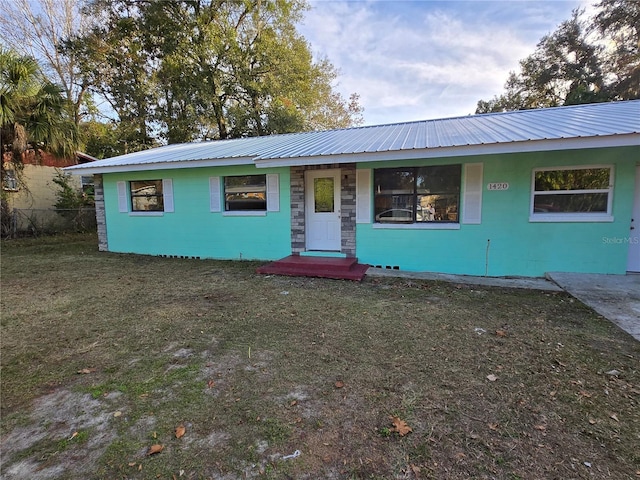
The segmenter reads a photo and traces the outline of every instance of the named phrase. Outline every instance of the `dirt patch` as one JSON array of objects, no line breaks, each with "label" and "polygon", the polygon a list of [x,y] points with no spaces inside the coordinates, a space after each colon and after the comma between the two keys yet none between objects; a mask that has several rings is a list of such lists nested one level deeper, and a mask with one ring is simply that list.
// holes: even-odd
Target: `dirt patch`
[{"label": "dirt patch", "polygon": [[[112,421],[115,412],[111,399],[100,401],[94,399],[88,394],[77,393],[64,389],[61,389],[37,399],[24,422],[25,426],[18,427],[2,438],[3,464],[7,467],[2,478],[13,479],[34,479],[57,478],[72,473],[76,475],[89,474],[110,443],[117,437],[117,431]],[[35,457],[25,457],[32,449],[37,451]]]}]

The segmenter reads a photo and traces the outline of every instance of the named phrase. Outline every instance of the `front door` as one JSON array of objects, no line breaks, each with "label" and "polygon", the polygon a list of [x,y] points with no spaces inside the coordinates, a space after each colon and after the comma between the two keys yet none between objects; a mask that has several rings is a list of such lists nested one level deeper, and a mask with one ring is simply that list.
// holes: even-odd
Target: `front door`
[{"label": "front door", "polygon": [[305,206],[306,218],[305,227],[306,249],[320,251],[341,251],[341,246],[340,183],[341,173],[339,169],[330,170],[306,170],[305,175]]},{"label": "front door", "polygon": [[630,228],[628,260],[627,267],[627,271],[634,272],[640,272],[640,166],[636,166],[635,183],[635,191],[633,203],[631,224]]}]

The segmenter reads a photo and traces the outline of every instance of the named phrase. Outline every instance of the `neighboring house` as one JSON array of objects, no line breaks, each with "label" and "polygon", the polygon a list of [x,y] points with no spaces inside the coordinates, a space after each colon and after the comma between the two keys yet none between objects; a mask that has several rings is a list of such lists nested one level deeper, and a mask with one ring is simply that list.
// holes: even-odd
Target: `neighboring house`
[{"label": "neighboring house", "polygon": [[640,270],[640,100],[480,115],[378,126],[166,146],[67,168],[76,175],[95,175],[100,250],[198,258],[275,260],[290,254],[357,257],[361,263],[401,270],[496,276],[541,276],[550,271],[622,274]]},{"label": "neighboring house", "polygon": [[[19,172],[20,180],[14,166],[11,161],[10,154],[5,154],[4,163],[4,176],[2,186],[9,209],[42,210],[53,209],[57,200],[56,193],[58,188],[53,181],[57,170],[69,166],[96,160],[94,157],[78,152],[77,157],[70,159],[63,159],[55,157],[45,152],[40,152],[38,156],[33,149],[26,151],[23,155],[21,172]],[[78,189],[89,190],[94,182],[91,175],[72,178]]]}]

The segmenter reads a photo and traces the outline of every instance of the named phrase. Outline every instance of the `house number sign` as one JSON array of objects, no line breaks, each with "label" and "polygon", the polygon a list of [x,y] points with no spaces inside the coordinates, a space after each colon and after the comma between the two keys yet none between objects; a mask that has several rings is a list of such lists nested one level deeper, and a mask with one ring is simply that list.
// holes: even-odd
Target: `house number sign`
[{"label": "house number sign", "polygon": [[495,182],[493,183],[488,183],[487,188],[490,191],[499,191],[508,190],[509,188],[509,183],[505,182]]}]

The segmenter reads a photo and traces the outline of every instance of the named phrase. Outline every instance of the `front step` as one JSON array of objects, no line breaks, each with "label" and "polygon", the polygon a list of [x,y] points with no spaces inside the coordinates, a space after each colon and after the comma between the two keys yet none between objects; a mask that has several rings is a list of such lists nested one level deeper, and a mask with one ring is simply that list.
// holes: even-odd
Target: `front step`
[{"label": "front step", "polygon": [[358,264],[356,258],[318,257],[292,255],[263,266],[257,269],[257,273],[262,274],[315,277],[337,279],[344,279],[357,281],[361,281],[364,277],[369,266],[368,265]]}]

